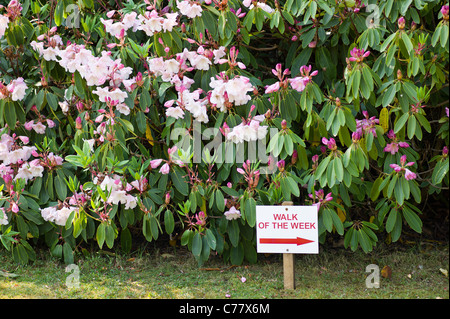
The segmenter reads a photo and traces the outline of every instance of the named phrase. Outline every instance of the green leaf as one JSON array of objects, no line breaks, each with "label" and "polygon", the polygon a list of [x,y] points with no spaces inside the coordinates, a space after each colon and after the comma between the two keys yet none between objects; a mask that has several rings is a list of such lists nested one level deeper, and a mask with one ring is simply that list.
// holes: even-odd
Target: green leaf
[{"label": "green leaf", "polygon": [[250,227],[254,227],[256,223],[256,202],[254,198],[251,197],[247,199],[245,203],[245,215],[247,222]]},{"label": "green leaf", "polygon": [[387,219],[386,224],[386,230],[389,234],[390,233],[392,232],[397,221],[397,217],[398,211],[395,209],[391,209],[391,210]]},{"label": "green leaf", "polygon": [[170,175],[171,179],[175,187],[182,195],[187,196],[189,193],[189,187],[184,175],[183,171],[176,166],[175,165],[170,173]]},{"label": "green leaf", "polygon": [[216,205],[219,210],[219,211],[223,212],[225,208],[225,204],[224,197],[222,193],[218,188],[215,192],[215,199]]},{"label": "green leaf", "polygon": [[239,236],[240,232],[238,222],[235,220],[233,220],[228,223],[228,233],[230,241],[233,247],[234,247],[238,246],[239,242]]},{"label": "green leaf", "polygon": [[318,179],[319,179],[328,166],[329,163],[331,159],[331,156],[328,156],[321,162],[316,170],[315,174],[315,178]]},{"label": "green leaf", "polygon": [[171,234],[173,232],[175,223],[174,222],[174,218],[172,213],[170,210],[166,210],[165,214],[164,215],[164,220],[165,230],[167,234]]},{"label": "green leaf", "polygon": [[394,98],[397,91],[396,89],[396,85],[392,84],[385,92],[382,101],[382,106],[385,107],[391,103]]},{"label": "green leaf", "polygon": [[200,233],[196,232],[193,238],[192,247],[192,251],[193,255],[197,258],[199,257],[202,251],[202,238],[200,234]]},{"label": "green leaf", "polygon": [[215,250],[216,248],[216,242],[217,244],[216,238],[213,232],[208,228],[205,232],[206,237],[208,245],[212,250]]},{"label": "green leaf", "polygon": [[73,264],[74,262],[73,255],[73,251],[69,243],[65,242],[63,245],[63,255],[65,264]]},{"label": "green leaf", "polygon": [[447,45],[447,43],[449,35],[449,28],[448,24],[443,24],[440,31],[440,43],[442,48],[445,48]]},{"label": "green leaf", "polygon": [[404,205],[402,213],[405,219],[410,227],[415,231],[419,233],[422,233],[422,222],[420,218],[416,213],[405,206]]},{"label": "green leaf", "polygon": [[411,139],[414,137],[416,130],[416,122],[417,124],[416,117],[414,116],[410,116],[407,125],[407,134],[409,139]]},{"label": "green leaf", "polygon": [[394,126],[394,133],[397,133],[402,129],[409,117],[409,113],[404,113],[397,121]]},{"label": "green leaf", "polygon": [[323,211],[322,215],[323,217],[323,223],[325,227],[328,232],[331,232],[333,228],[333,219],[332,215],[333,211],[328,208],[325,208]]},{"label": "green leaf", "polygon": [[105,229],[106,225],[104,223],[100,223],[97,229],[96,236],[97,242],[99,246],[100,249],[102,249],[103,243],[104,245],[105,237]]},{"label": "green leaf", "polygon": [[359,94],[360,83],[361,79],[361,71],[356,69],[354,72],[353,78],[352,85],[353,98],[358,98]]},{"label": "green leaf", "polygon": [[340,182],[342,181],[344,176],[344,172],[341,158],[337,157],[336,157],[334,161],[334,168],[337,180]]},{"label": "green leaf", "polygon": [[54,15],[54,19],[56,26],[60,26],[64,17],[64,1],[58,1],[55,10]]},{"label": "green leaf", "polygon": [[371,240],[370,239],[366,233],[361,229],[359,229],[358,231],[357,229],[358,240],[364,252],[367,253],[371,251],[373,249]]}]

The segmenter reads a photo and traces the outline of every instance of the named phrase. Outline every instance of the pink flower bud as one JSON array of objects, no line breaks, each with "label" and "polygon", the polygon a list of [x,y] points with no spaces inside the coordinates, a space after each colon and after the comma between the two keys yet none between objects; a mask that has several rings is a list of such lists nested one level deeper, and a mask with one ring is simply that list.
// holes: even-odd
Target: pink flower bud
[{"label": "pink flower bud", "polygon": [[21,143],[28,144],[29,142],[29,138],[26,136],[19,136],[19,139],[23,142]]},{"label": "pink flower bud", "polygon": [[285,161],[283,160],[281,160],[277,162],[277,166],[280,171],[284,171],[285,165]]},{"label": "pink flower bud", "polygon": [[155,169],[156,168],[161,164],[162,160],[163,159],[156,159],[151,161],[150,160],[150,165],[152,169]]},{"label": "pink flower bud", "polygon": [[14,213],[18,213],[19,212],[19,208],[17,204],[18,203],[13,202],[15,203],[12,203],[11,209]]},{"label": "pink flower bud", "polygon": [[170,167],[168,163],[166,163],[161,167],[159,172],[165,175],[169,174],[170,170]]},{"label": "pink flower bud", "polygon": [[405,19],[404,17],[400,17],[398,20],[398,26],[400,30],[403,30],[405,26]]},{"label": "pink flower bud", "polygon": [[51,128],[55,127],[55,125],[54,121],[53,121],[49,119],[46,120],[46,121],[49,128]]}]

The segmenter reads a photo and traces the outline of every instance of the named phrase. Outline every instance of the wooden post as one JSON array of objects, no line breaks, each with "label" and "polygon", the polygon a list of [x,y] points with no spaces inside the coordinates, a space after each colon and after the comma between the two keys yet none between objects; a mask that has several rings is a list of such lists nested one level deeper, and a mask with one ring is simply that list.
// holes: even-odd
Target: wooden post
[{"label": "wooden post", "polygon": [[[295,289],[295,254],[289,253],[283,253],[283,265],[284,285],[284,289],[288,289],[292,290]],[[282,203],[282,206],[288,206],[293,206],[293,202],[291,201],[286,201]],[[287,210],[289,209],[286,207],[286,211]]]}]

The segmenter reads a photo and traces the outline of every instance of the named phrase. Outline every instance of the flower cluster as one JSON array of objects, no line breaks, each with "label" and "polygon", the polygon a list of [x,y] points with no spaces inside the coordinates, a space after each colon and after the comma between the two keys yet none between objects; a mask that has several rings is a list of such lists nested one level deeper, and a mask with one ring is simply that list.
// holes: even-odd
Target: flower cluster
[{"label": "flower cluster", "polygon": [[325,195],[323,189],[319,189],[318,191],[315,191],[315,194],[308,194],[309,197],[315,201],[317,198],[318,202],[316,203],[314,202],[313,205],[317,207],[318,211],[320,208],[320,207],[333,200],[332,194],[331,192]]},{"label": "flower cluster", "polygon": [[170,165],[173,163],[181,167],[185,164],[180,160],[175,159],[173,156],[176,155],[177,150],[178,150],[177,146],[168,149],[169,160],[157,159],[151,160],[150,163],[151,168],[154,169],[158,168],[161,164],[163,162],[164,162],[159,171],[161,174],[166,175],[170,173]]},{"label": "flower cluster", "polygon": [[124,184],[122,181],[122,177],[116,174],[112,175],[112,176],[100,174],[93,178],[93,183],[99,185],[102,190],[108,192],[109,196],[106,203],[115,205],[124,204],[126,209],[134,209],[137,205],[137,198],[127,193],[134,189],[132,184],[126,183]]},{"label": "flower cluster", "polygon": [[260,176],[260,171],[251,167],[251,164],[249,160],[248,160],[243,163],[243,168],[237,168],[238,173],[243,175],[248,184],[249,189],[255,188],[258,185]]},{"label": "flower cluster", "polygon": [[66,222],[72,211],[78,210],[78,208],[73,206],[68,206],[64,205],[63,207],[59,208],[58,207],[60,206],[53,206],[45,208],[40,210],[41,215],[45,221],[53,222],[57,225],[61,226],[65,226]]},{"label": "flower cluster", "polygon": [[404,148],[408,148],[409,146],[409,144],[405,142],[399,142],[393,130],[390,130],[387,135],[388,137],[391,141],[391,143],[387,144],[385,148],[384,147],[384,152],[389,152],[393,155],[397,153],[399,151],[399,147]]},{"label": "flower cluster", "polygon": [[[135,78],[129,79],[133,68],[124,66],[121,62],[120,58],[115,60],[111,58],[111,52],[107,51],[102,51],[100,57],[95,57],[90,50],[87,50],[84,45],[78,45],[74,43],[70,43],[63,49],[62,41],[50,32],[49,34],[44,36],[43,40],[47,39],[47,43],[33,41],[29,44],[46,60],[49,61],[53,60],[58,62],[65,70],[71,73],[78,71],[81,77],[85,79],[88,86],[96,86],[97,88],[93,92],[99,96],[100,101],[105,102],[107,98],[113,100],[117,100],[121,103],[126,99],[127,93],[119,89],[121,83],[128,92],[133,90],[135,82]],[[99,87],[107,82],[110,87],[104,88]],[[47,53],[49,49],[51,49],[51,54]]]},{"label": "flower cluster", "polygon": [[265,92],[266,94],[275,92],[282,89],[288,88],[288,82],[295,91],[301,92],[305,89],[306,85],[312,81],[312,77],[318,74],[317,70],[311,72],[312,67],[311,65],[307,66],[305,65],[300,67],[300,76],[292,78],[286,78],[290,73],[289,69],[282,70],[281,64],[277,64],[275,68],[276,69],[272,69],[272,73],[280,80],[271,85],[265,87]]},{"label": "flower cluster", "polygon": [[202,9],[200,5],[194,1],[188,0],[179,1],[177,0],[177,7],[180,11],[181,14],[186,16],[190,18],[201,17],[202,13]]},{"label": "flower cluster", "polygon": [[379,120],[375,116],[369,117],[368,111],[364,111],[362,112],[365,118],[361,120],[356,119],[356,128],[357,128],[356,132],[358,132],[362,135],[372,133],[374,137],[377,137],[376,129],[376,125],[379,124]]},{"label": "flower cluster", "polygon": [[249,10],[253,9],[255,6],[267,12],[268,13],[273,13],[274,11],[275,10],[264,2],[266,1],[261,1],[249,0],[245,0],[241,3],[243,3],[243,5],[249,8]]},{"label": "flower cluster", "polygon": [[0,5],[0,9],[4,8],[6,9],[6,13],[4,15],[0,14],[0,39],[4,36],[5,32],[8,27],[9,22],[12,22],[16,20],[21,15],[22,7],[19,1],[15,0],[11,0],[13,1],[10,1],[7,7]]},{"label": "flower cluster", "polygon": [[334,138],[326,139],[328,138],[323,137],[322,139],[322,143],[328,147],[331,151],[333,151],[337,150],[337,147],[336,142]]},{"label": "flower cluster", "polygon": [[29,142],[29,138],[25,136],[16,136],[16,134],[8,135],[10,134],[2,133],[0,140],[0,173],[5,183],[7,191],[12,191],[13,187],[12,182],[20,178],[24,179],[26,183],[30,180],[36,177],[42,177],[43,175],[44,168],[41,164],[39,159],[35,159],[29,162],[28,161],[32,155],[37,157],[36,147],[32,146],[26,146]]},{"label": "flower cluster", "polygon": [[370,51],[366,51],[363,49],[359,49],[356,47],[354,47],[351,51],[350,53],[351,57],[347,59],[352,62],[357,61],[355,62],[359,63],[363,62],[364,58],[368,57],[370,55]]},{"label": "flower cluster", "polygon": [[13,101],[19,101],[23,100],[26,94],[26,90],[28,87],[24,81],[25,80],[21,77],[18,78],[14,80],[11,80],[9,84],[5,86],[4,84],[0,82],[0,99],[10,99]]},{"label": "flower cluster", "polygon": [[253,91],[254,87],[250,82],[249,78],[242,76],[236,76],[231,79],[223,73],[221,73],[215,77],[215,80],[212,76],[209,85],[213,90],[210,93],[210,101],[212,105],[221,111],[225,112],[233,106],[245,105],[251,98],[247,93]]},{"label": "flower cluster", "polygon": [[233,220],[237,219],[241,217],[241,215],[240,211],[235,208],[235,206],[232,206],[229,210],[224,213],[226,219],[229,220]]},{"label": "flower cluster", "polygon": [[[135,12],[123,14],[121,12],[117,12],[121,17],[120,21],[100,19],[105,27],[106,32],[107,32],[118,39],[123,39],[127,30],[131,29],[134,32],[141,30],[145,32],[147,36],[152,36],[156,33],[163,31],[164,32],[172,32],[173,27],[177,25],[177,13],[165,13],[165,17],[160,16],[156,10],[151,10],[139,15]],[[107,17],[112,18],[116,12],[114,10],[107,13]]]},{"label": "flower cluster", "polygon": [[396,164],[390,164],[390,167],[394,169],[395,172],[400,173],[404,172],[404,176],[406,180],[413,180],[417,178],[417,176],[414,172],[410,171],[407,167],[411,166],[415,164],[415,162],[405,162],[407,161],[407,157],[406,155],[402,155],[400,159],[400,165]]},{"label": "flower cluster", "polygon": [[[267,134],[268,130],[268,126],[264,126],[259,124],[265,119],[265,115],[258,115],[253,117],[249,114],[248,118],[243,120],[240,124],[230,129],[225,122],[220,130],[227,140],[237,144],[245,141],[247,142],[259,140],[264,139]],[[250,113],[254,110],[255,106],[252,105]]]}]

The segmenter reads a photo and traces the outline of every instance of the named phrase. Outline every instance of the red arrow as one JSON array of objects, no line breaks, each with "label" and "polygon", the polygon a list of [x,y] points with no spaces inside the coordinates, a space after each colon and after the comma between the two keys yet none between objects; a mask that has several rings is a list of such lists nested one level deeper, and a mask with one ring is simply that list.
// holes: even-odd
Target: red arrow
[{"label": "red arrow", "polygon": [[314,241],[298,237],[294,238],[260,238],[260,243],[263,244],[297,244],[297,246],[304,244],[310,243]]}]

